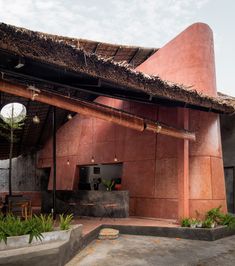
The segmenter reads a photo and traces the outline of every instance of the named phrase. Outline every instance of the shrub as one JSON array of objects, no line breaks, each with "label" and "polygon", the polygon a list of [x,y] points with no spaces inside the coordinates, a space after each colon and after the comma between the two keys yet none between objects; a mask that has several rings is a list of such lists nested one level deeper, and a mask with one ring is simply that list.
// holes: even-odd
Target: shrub
[{"label": "shrub", "polygon": [[223,219],[224,215],[221,211],[221,207],[223,206],[220,206],[216,208],[213,208],[206,213],[206,219],[210,218],[211,219],[218,224],[222,224],[221,223]]},{"label": "shrub", "polygon": [[54,224],[52,214],[48,215],[39,214],[41,215],[39,216],[34,215],[36,216],[34,216],[38,223],[39,223],[40,227],[40,231],[43,232],[48,232],[53,231],[54,227]]},{"label": "shrub", "polygon": [[183,218],[180,223],[181,223],[181,226],[184,227],[190,227],[190,218]]},{"label": "shrub", "polygon": [[225,216],[224,214],[221,222],[222,225],[225,225],[232,229],[235,229],[235,217],[233,215],[229,214],[225,214]]},{"label": "shrub", "polygon": [[205,228],[212,228],[215,223],[215,221],[210,217],[206,218],[203,222],[202,227]]},{"label": "shrub", "polygon": [[32,218],[27,220],[21,221],[19,217],[16,217],[10,214],[7,215],[7,216],[3,218],[0,222],[0,241],[4,240],[3,241],[7,244],[7,237],[14,236],[18,236],[28,234],[30,235],[29,239],[29,243],[31,243],[34,237],[41,240],[43,236],[42,237],[40,226],[40,224],[35,217]]},{"label": "shrub", "polygon": [[34,238],[41,241],[43,237],[42,232],[41,225],[39,221],[34,217],[33,217],[30,219],[26,220],[22,222],[25,226],[27,230],[26,230],[24,234],[29,234],[29,243],[31,243],[33,239]]},{"label": "shrub", "polygon": [[[205,219],[202,223],[201,220],[200,220],[192,218],[185,218],[181,220],[181,226],[184,227],[195,227],[196,224],[196,227],[211,228],[218,224],[218,225],[222,225],[227,226],[232,229],[235,229],[235,218],[233,215],[229,214],[223,214],[221,211],[221,206],[218,206],[220,207],[210,209],[206,214],[205,217]],[[196,211],[197,217],[199,217],[199,213],[197,212]]]},{"label": "shrub", "polygon": [[64,216],[64,214],[60,215],[59,216],[59,220],[60,218],[59,225],[60,229],[63,230],[68,230],[70,227],[71,223],[73,219],[73,214],[71,214]]},{"label": "shrub", "polygon": [[220,211],[221,207],[220,205],[219,207],[215,208],[212,209],[207,212],[206,217],[206,218],[210,218],[215,222],[220,225],[225,225],[229,227],[230,228],[235,228],[235,217],[233,215],[229,214],[224,214]]}]

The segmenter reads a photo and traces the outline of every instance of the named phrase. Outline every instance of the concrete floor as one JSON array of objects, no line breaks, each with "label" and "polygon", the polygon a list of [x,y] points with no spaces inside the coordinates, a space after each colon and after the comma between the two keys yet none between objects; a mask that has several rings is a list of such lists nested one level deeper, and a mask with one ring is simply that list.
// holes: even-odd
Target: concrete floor
[{"label": "concrete floor", "polygon": [[117,240],[95,240],[71,260],[66,266],[117,266],[146,266],[144,265],[155,266],[161,265],[172,266],[194,265],[201,266],[230,266],[235,265],[235,236],[229,237],[212,242],[191,240],[145,236],[121,235]]},{"label": "concrete floor", "polygon": [[165,227],[177,227],[180,225],[174,220],[167,219],[139,217],[119,218],[112,219],[108,218],[103,218],[101,221],[99,217],[78,217],[80,218],[75,218],[74,223],[77,224],[82,224],[83,226],[83,235],[85,235],[93,230],[99,226],[103,224],[122,225],[143,226]]}]

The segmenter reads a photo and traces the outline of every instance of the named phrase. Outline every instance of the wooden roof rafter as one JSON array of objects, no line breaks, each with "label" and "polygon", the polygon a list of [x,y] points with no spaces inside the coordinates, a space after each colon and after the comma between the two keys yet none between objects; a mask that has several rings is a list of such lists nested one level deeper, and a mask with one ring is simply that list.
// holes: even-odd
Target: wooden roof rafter
[{"label": "wooden roof rafter", "polygon": [[152,132],[170,136],[178,138],[191,140],[195,141],[195,133],[182,129],[178,129],[173,127],[157,121],[153,121],[121,110],[106,106],[101,104],[88,102],[81,100],[66,97],[59,94],[44,91],[40,91],[37,89],[20,85],[15,85],[4,81],[0,81],[0,91],[6,92],[11,94],[30,99],[33,99],[40,102],[67,110],[82,114],[83,115],[90,116],[112,122],[122,126],[137,130],[138,131],[143,131],[147,130]]}]

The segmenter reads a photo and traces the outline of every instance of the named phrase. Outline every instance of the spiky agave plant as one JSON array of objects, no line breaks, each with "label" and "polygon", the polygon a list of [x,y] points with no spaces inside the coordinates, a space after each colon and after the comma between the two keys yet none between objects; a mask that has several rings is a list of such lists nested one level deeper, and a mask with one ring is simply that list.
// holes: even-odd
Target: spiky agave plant
[{"label": "spiky agave plant", "polygon": [[13,214],[8,214],[7,216],[3,218],[0,222],[0,242],[3,240],[7,245],[7,237],[13,236],[17,236],[29,234],[29,243],[31,243],[34,237],[36,239],[42,240],[43,236],[41,230],[41,225],[39,221],[34,217],[23,221],[18,217],[11,215]]},{"label": "spiky agave plant", "polygon": [[41,232],[49,232],[54,230],[54,223],[53,219],[52,214],[47,215],[43,214],[41,214],[38,216],[34,215],[34,217],[38,222],[40,224]]},{"label": "spiky agave plant", "polygon": [[71,223],[73,219],[73,214],[66,215],[66,217],[64,214],[60,214],[62,215],[59,215],[59,225],[61,230],[68,230],[70,227]]}]

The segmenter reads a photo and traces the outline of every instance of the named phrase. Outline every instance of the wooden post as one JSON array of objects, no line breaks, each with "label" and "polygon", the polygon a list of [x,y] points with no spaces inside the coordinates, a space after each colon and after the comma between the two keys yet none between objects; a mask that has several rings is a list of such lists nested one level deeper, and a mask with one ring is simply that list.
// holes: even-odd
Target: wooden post
[{"label": "wooden post", "polygon": [[52,212],[54,221],[56,218],[56,107],[53,107],[52,125],[53,137],[53,170],[53,210]]},{"label": "wooden post", "polygon": [[[181,140],[179,138],[178,143],[177,151],[178,166],[177,171],[178,169],[178,218],[180,219],[185,217],[189,217],[189,142],[187,139]],[[178,115],[178,125],[188,129],[189,123],[189,110],[184,108],[179,108],[177,109]]]},{"label": "wooden post", "polygon": [[153,132],[170,136],[178,138],[191,140],[195,142],[195,133],[182,129],[175,128],[162,123],[156,121],[152,121],[124,111],[116,109],[100,104],[91,102],[87,102],[83,100],[70,98],[65,96],[50,92],[46,91],[42,91],[37,89],[33,87],[28,87],[20,85],[16,85],[9,83],[0,80],[0,91],[30,99],[44,103],[84,115],[101,119],[118,124],[125,127],[131,128],[135,130],[141,131],[148,130]]}]

